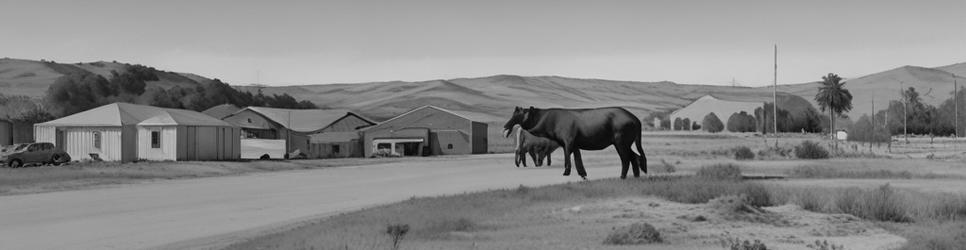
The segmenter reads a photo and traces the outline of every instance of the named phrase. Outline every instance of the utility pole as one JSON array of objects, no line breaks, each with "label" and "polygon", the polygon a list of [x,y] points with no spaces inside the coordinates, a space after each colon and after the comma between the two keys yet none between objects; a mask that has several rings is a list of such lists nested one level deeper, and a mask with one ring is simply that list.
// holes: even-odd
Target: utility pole
[{"label": "utility pole", "polygon": [[909,143],[908,139],[907,128],[908,113],[907,107],[908,99],[905,94],[905,91],[903,86],[904,82],[900,81],[900,93],[903,100],[904,111],[903,114],[903,125],[904,139],[907,144]]},{"label": "utility pole", "polygon": [[[876,131],[875,114],[875,106],[874,97],[875,97],[873,94],[871,104],[871,120],[872,128],[871,139],[869,142],[869,149],[871,154],[872,148],[872,143],[875,142],[877,143],[877,138],[875,131]],[[858,131],[854,131],[852,132],[856,132]]]},{"label": "utility pole", "polygon": [[773,94],[773,111],[775,139],[775,143],[776,149],[778,146],[778,141],[777,118],[777,52],[777,43],[774,46],[774,63]]},{"label": "utility pole", "polygon": [[954,137],[958,139],[959,137],[959,133],[958,135],[959,130],[958,121],[959,121],[958,116],[958,108],[959,104],[958,97],[958,84],[956,79],[956,75],[954,73],[952,74],[954,81],[954,93],[953,91],[954,99]]}]

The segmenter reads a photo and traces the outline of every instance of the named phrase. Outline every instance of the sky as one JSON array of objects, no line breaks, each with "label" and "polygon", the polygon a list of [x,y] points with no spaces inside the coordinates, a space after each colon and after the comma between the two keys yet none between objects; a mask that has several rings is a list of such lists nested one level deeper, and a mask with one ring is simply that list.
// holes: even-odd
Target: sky
[{"label": "sky", "polygon": [[778,84],[813,82],[829,72],[854,78],[905,65],[933,67],[966,62],[966,1],[846,1],[757,1],[735,0],[688,1],[578,1],[556,0],[528,1],[395,0],[379,1],[166,1],[118,0],[20,1],[0,0],[0,57],[67,62],[115,61],[148,65],[162,70],[193,73],[237,84],[296,85],[404,80],[413,81],[511,74],[530,76],[543,75],[637,81],[672,81],[680,83],[730,85],[733,79],[742,86],[759,86],[772,84],[774,47],[778,44]]}]

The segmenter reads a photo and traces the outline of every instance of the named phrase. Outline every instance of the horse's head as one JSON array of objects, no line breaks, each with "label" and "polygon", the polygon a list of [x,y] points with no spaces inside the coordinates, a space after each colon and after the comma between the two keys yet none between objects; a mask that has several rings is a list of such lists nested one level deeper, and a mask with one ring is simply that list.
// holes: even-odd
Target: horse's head
[{"label": "horse's head", "polygon": [[515,107],[513,114],[504,126],[504,133],[505,137],[509,137],[515,125],[520,125],[522,129],[526,129],[526,125],[529,121],[531,116],[534,112],[535,108],[531,106],[528,110],[520,107]]}]

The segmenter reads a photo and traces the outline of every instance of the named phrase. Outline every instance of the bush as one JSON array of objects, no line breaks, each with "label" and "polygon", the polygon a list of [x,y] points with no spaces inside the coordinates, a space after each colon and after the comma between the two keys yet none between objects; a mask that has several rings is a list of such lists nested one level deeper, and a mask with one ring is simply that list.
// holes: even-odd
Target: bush
[{"label": "bush", "polygon": [[828,158],[829,154],[827,150],[815,142],[809,141],[803,141],[800,145],[796,146],[794,151],[796,156],[801,159],[823,159]]},{"label": "bush", "polygon": [[722,240],[721,243],[722,247],[731,250],[768,250],[767,246],[759,240],[754,240],[754,243],[747,240],[742,240],[738,238],[727,238],[726,240]]},{"label": "bush", "polygon": [[860,205],[862,213],[861,214],[863,218],[872,219],[881,221],[902,222],[908,222],[912,220],[906,213],[901,200],[888,183],[862,195]]},{"label": "bush", "polygon": [[750,160],[755,158],[755,155],[749,147],[745,146],[741,146],[734,149],[734,156],[736,160]]},{"label": "bush", "polygon": [[724,126],[721,121],[713,112],[708,114],[703,118],[701,126],[704,130],[712,133],[723,132]]},{"label": "bush", "polygon": [[756,130],[757,122],[755,118],[749,114],[744,111],[739,112],[741,113],[735,113],[731,115],[728,119],[727,123],[727,127],[728,131],[733,132],[755,132]]},{"label": "bush", "polygon": [[701,178],[719,180],[740,180],[742,177],[741,172],[739,167],[733,164],[714,164],[716,165],[705,166],[701,167],[696,173],[696,176]]},{"label": "bush", "polygon": [[647,223],[634,223],[632,225],[616,229],[608,235],[603,244],[622,245],[632,245],[654,243],[658,243],[663,241],[658,231],[651,225]]}]

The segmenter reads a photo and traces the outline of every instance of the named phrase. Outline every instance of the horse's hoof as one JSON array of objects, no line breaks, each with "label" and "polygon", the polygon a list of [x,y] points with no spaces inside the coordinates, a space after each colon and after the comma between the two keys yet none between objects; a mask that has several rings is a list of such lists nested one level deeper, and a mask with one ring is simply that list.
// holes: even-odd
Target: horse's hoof
[{"label": "horse's hoof", "polygon": [[562,176],[568,176],[571,174],[567,172],[566,172],[562,174],[564,175]]},{"label": "horse's hoof", "polygon": [[628,177],[624,176],[621,176],[620,179],[625,179]]},{"label": "horse's hoof", "polygon": [[586,176],[581,176],[581,178],[585,181],[589,180],[587,179]]}]

